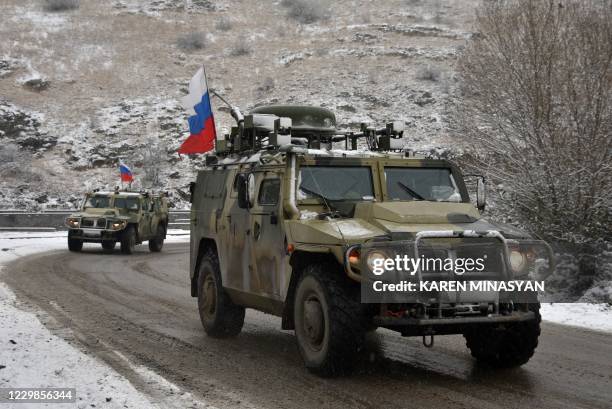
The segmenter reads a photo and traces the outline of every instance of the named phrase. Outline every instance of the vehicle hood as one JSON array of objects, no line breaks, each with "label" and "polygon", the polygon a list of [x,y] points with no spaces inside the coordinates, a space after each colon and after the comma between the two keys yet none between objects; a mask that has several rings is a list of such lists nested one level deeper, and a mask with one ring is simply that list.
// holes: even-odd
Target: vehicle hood
[{"label": "vehicle hood", "polygon": [[120,219],[128,218],[121,215],[117,209],[109,208],[104,208],[100,209],[94,208],[89,209],[85,210],[71,214],[70,217],[90,218],[109,217]]},{"label": "vehicle hood", "polygon": [[319,220],[315,219],[291,221],[289,227],[292,238],[296,243],[327,244],[340,244],[364,242],[370,239],[387,237],[392,239],[407,240],[414,236],[418,232],[427,230],[442,231],[458,231],[473,230],[478,231],[495,230],[500,231],[506,238],[529,238],[528,234],[513,227],[494,223],[484,220],[477,209],[471,203],[452,203],[444,202],[413,201],[409,202],[363,202],[356,205],[353,218],[347,218],[327,220]]}]

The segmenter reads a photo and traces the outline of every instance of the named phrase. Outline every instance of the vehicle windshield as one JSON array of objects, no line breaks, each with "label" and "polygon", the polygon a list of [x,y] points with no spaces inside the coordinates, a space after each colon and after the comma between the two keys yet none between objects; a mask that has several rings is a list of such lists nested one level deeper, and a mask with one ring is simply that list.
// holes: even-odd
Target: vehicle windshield
[{"label": "vehicle windshield", "polygon": [[138,198],[126,197],[116,197],[114,203],[114,207],[120,209],[126,209],[131,211],[135,211],[139,210],[139,202]]},{"label": "vehicle windshield", "polygon": [[362,166],[301,166],[299,176],[299,183],[298,198],[303,199],[316,198],[321,196],[328,200],[340,201],[343,200],[373,200],[374,196],[371,169],[370,167]]},{"label": "vehicle windshield", "polygon": [[108,208],[110,204],[110,196],[100,195],[94,195],[87,198],[83,207],[86,208]]},{"label": "vehicle windshield", "polygon": [[462,198],[449,168],[421,168],[399,167],[385,167],[385,175],[388,199],[397,201],[412,200],[440,201],[449,202],[461,202]]}]

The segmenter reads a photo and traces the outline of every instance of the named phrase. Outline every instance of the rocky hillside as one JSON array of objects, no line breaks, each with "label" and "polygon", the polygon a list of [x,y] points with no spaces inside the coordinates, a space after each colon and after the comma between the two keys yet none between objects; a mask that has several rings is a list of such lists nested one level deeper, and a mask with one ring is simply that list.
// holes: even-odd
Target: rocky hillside
[{"label": "rocky hillside", "polygon": [[[176,150],[187,135],[186,117],[179,103],[191,75],[204,63],[212,86],[245,111],[264,103],[307,103],[334,109],[340,122],[350,128],[364,121],[378,124],[391,119],[403,119],[408,127],[407,145],[414,149],[428,151],[453,147],[445,131],[444,107],[454,92],[453,66],[457,54],[469,36],[476,1],[387,0],[383,1],[265,0],[116,0],[103,2],[92,0],[3,0],[0,6],[0,182],[0,208],[39,208],[72,207],[82,192],[93,187],[110,187],[119,183],[117,161],[119,157],[133,166],[139,183],[150,184],[143,165],[153,158],[159,171],[159,188],[178,192],[173,201],[179,207],[186,205],[180,197],[201,161],[178,157]],[[219,128],[229,127],[232,123],[222,105],[212,100]]]}]

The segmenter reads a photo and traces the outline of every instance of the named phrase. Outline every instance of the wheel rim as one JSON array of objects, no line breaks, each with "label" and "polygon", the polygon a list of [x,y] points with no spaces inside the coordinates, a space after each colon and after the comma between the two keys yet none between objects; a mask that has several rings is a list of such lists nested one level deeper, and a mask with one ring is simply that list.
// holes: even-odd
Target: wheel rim
[{"label": "wheel rim", "polygon": [[216,308],[216,284],[214,278],[209,274],[205,279],[203,285],[203,290],[204,298],[202,307],[202,311],[205,316],[209,318],[214,316]]},{"label": "wheel rim", "polygon": [[325,319],[322,305],[317,295],[315,294],[311,294],[305,298],[303,305],[303,330],[305,337],[305,339],[310,347],[314,350],[319,351],[322,347],[325,334]]}]

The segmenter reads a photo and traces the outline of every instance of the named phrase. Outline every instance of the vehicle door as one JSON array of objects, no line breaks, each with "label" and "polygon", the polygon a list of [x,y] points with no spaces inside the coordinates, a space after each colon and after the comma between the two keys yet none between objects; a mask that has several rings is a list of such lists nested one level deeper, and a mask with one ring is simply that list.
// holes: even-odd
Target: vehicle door
[{"label": "vehicle door", "polygon": [[282,221],[281,197],[282,187],[282,178],[280,173],[268,171],[256,173],[256,194],[251,212],[250,228],[251,234],[247,237],[251,243],[251,271],[250,291],[262,295],[273,298],[280,298],[281,288],[285,288],[284,258],[286,254],[286,246]]},{"label": "vehicle door", "polygon": [[151,225],[152,221],[151,202],[150,198],[146,197],[141,199],[141,219],[139,225],[139,234],[141,240],[148,240],[149,237],[151,237]]},{"label": "vehicle door", "polygon": [[150,203],[151,225],[151,235],[156,237],[158,227],[161,221],[161,217],[160,198],[158,197],[152,197]]},{"label": "vehicle door", "polygon": [[249,262],[251,253],[250,246],[250,241],[246,239],[251,234],[249,209],[240,208],[238,204],[238,185],[240,170],[234,173],[232,186],[226,208],[224,210],[224,215],[228,229],[220,233],[220,238],[222,239],[226,263],[225,270],[222,263],[222,278],[224,286],[243,291],[248,291],[250,288],[251,271]]}]

